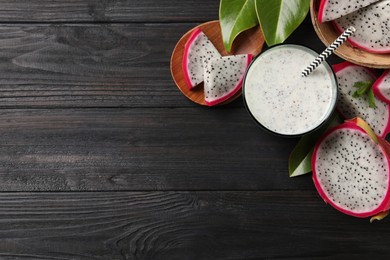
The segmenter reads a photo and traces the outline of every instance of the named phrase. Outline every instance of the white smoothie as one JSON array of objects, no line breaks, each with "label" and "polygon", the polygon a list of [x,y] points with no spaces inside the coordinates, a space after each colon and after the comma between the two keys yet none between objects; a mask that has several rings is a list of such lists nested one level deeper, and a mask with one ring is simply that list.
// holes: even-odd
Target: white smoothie
[{"label": "white smoothie", "polygon": [[277,46],[269,49],[258,57],[252,64],[248,70],[244,83],[243,93],[246,105],[251,114],[257,122],[269,130],[276,133],[284,135],[300,135],[308,132],[314,129],[323,123],[331,114],[335,105],[337,96],[337,84],[333,73],[328,63],[324,62],[314,70],[311,74],[306,77],[302,77],[301,73],[319,54],[303,46],[286,44]]}]

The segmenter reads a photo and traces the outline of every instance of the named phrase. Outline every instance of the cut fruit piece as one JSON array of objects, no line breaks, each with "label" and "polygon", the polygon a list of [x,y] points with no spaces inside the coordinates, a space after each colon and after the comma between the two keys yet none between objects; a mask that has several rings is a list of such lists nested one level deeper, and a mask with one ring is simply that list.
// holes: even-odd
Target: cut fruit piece
[{"label": "cut fruit piece", "polygon": [[205,101],[207,105],[211,106],[216,105],[227,100],[241,90],[243,79],[246,71],[252,59],[251,53],[246,55],[227,56],[215,59],[210,60],[205,66],[204,79],[204,89]]},{"label": "cut fruit piece", "polygon": [[380,99],[388,104],[390,104],[390,70],[388,70],[384,72],[381,77],[376,80],[372,87],[374,94]]},{"label": "cut fruit piece", "polygon": [[192,33],[189,38],[185,46],[183,58],[182,65],[184,76],[187,86],[191,89],[201,83],[204,79],[204,64],[207,64],[207,61],[216,58],[220,58],[221,56],[218,51],[212,43],[204,33],[197,27]]},{"label": "cut fruit piece", "polygon": [[369,107],[369,96],[364,96],[356,98],[352,96],[358,88],[354,87],[356,82],[366,82],[368,81],[372,83],[377,79],[377,77],[374,71],[368,68],[363,67],[348,62],[344,62],[333,66],[334,71],[337,77],[339,93],[337,103],[337,108],[341,115],[347,119],[350,119],[356,117],[361,117],[372,127],[376,134],[384,138],[390,130],[389,115],[390,117],[390,106],[380,100],[376,99],[375,103],[377,107],[376,109]]},{"label": "cut fruit piece", "polygon": [[316,189],[324,201],[343,213],[357,217],[368,217],[376,215],[389,209],[390,203],[390,194],[389,190],[390,184],[390,173],[389,158],[386,152],[386,146],[390,145],[379,137],[372,136],[360,126],[362,120],[356,119],[347,122],[334,128],[329,131],[319,140],[314,149],[312,160],[313,178]]},{"label": "cut fruit piece", "polygon": [[349,14],[373,3],[380,1],[381,0],[362,0],[358,1],[354,0],[321,0],[318,14],[318,18],[319,22],[325,22],[333,20]]},{"label": "cut fruit piece", "polygon": [[333,21],[336,29],[342,32],[351,26],[355,27],[356,31],[352,36],[348,38],[348,42],[354,46],[369,52],[376,53],[390,53],[390,17],[390,0],[384,0],[368,6]]}]

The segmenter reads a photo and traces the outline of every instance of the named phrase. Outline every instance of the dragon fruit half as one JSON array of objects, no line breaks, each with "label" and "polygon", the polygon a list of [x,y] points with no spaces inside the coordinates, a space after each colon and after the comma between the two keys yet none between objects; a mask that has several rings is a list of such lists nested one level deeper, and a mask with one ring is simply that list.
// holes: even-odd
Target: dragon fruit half
[{"label": "dragon fruit half", "polygon": [[334,20],[341,17],[358,10],[371,4],[375,2],[378,2],[380,0],[366,0],[354,1],[350,0],[346,1],[340,0],[321,0],[319,9],[318,18],[319,22],[325,22],[329,21]]},{"label": "dragon fruit half", "polygon": [[244,76],[246,70],[250,63],[252,59],[252,55],[250,54],[245,55],[227,56],[215,59],[211,59],[205,66],[204,77],[205,82],[204,87],[205,101],[207,105],[212,106],[220,103],[227,100],[235,94],[241,89]]},{"label": "dragon fruit half", "polygon": [[348,28],[349,26],[353,26],[356,28],[356,32],[348,40],[352,45],[372,53],[390,53],[390,0],[384,0],[368,6],[334,20],[335,27],[341,32]]},{"label": "dragon fruit half", "polygon": [[373,90],[376,96],[388,104],[390,104],[390,70],[387,70],[387,71],[383,73],[381,77],[376,80],[372,87]]},{"label": "dragon fruit half", "polygon": [[191,89],[196,86],[204,80],[204,64],[207,64],[208,60],[221,57],[219,52],[205,34],[197,27],[191,34],[188,40],[185,45],[184,54],[182,62],[182,66],[184,74],[184,78],[188,87]]},{"label": "dragon fruit half", "polygon": [[337,108],[341,115],[343,115],[347,120],[355,117],[361,117],[368,123],[379,136],[384,137],[390,132],[390,106],[380,100],[375,100],[376,108],[370,108],[367,96],[356,98],[352,96],[357,89],[353,86],[357,82],[369,82],[373,83],[377,77],[374,71],[368,68],[362,67],[348,62],[344,62],[333,66],[334,71],[337,77],[339,93],[337,103]]},{"label": "dragon fruit half", "polygon": [[362,119],[356,118],[334,128],[325,133],[315,146],[312,158],[313,179],[316,189],[324,201],[343,213],[357,217],[370,217],[378,214],[374,219],[381,219],[386,215],[390,205],[390,176],[389,145],[384,139],[377,137]]}]

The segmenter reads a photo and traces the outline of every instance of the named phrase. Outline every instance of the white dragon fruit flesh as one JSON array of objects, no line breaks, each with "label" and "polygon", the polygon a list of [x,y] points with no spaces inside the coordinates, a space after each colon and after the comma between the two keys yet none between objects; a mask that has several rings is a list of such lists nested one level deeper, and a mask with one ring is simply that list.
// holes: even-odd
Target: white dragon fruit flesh
[{"label": "white dragon fruit flesh", "polygon": [[183,58],[182,63],[182,67],[186,84],[191,89],[201,83],[204,79],[204,64],[207,64],[207,61],[212,59],[221,57],[218,51],[213,44],[203,32],[197,27],[191,34],[188,40],[185,45]]},{"label": "white dragon fruit flesh", "polygon": [[390,117],[390,106],[378,99],[375,100],[376,108],[369,107],[369,102],[367,96],[356,98],[352,96],[356,89],[353,85],[357,82],[365,82],[369,81],[373,83],[377,77],[373,70],[347,62],[344,62],[333,66],[334,71],[336,75],[338,83],[338,89],[339,93],[337,103],[337,109],[344,118],[349,119],[359,117],[363,118],[370,126],[374,130],[376,134],[384,138],[390,130],[389,115]]},{"label": "white dragon fruit flesh", "polygon": [[390,206],[390,195],[389,188],[390,174],[389,157],[386,148],[389,144],[385,141],[371,132],[371,134],[358,123],[359,119],[347,121],[343,124],[331,129],[319,140],[314,149],[312,159],[313,179],[316,189],[324,201],[343,213],[357,217],[368,217],[382,214],[388,210]]},{"label": "white dragon fruit flesh", "polygon": [[384,0],[368,6],[334,20],[334,25],[341,33],[350,26],[356,27],[356,31],[352,36],[348,38],[350,44],[361,49],[374,53],[390,53],[390,0]]},{"label": "white dragon fruit flesh", "polygon": [[388,104],[390,104],[390,70],[387,70],[387,71],[383,73],[381,77],[378,78],[375,82],[372,87],[373,91],[377,97]]},{"label": "white dragon fruit flesh", "polygon": [[205,66],[204,77],[204,89],[205,101],[207,105],[212,106],[220,103],[225,101],[236,94],[242,88],[242,84],[245,72],[250,63],[252,59],[252,55],[250,54],[243,55],[227,56],[215,59],[211,59]]},{"label": "white dragon fruit flesh", "polygon": [[329,21],[334,20],[341,17],[358,10],[380,0],[357,0],[359,1],[353,0],[321,0],[318,14],[318,18],[319,22],[325,22]]}]

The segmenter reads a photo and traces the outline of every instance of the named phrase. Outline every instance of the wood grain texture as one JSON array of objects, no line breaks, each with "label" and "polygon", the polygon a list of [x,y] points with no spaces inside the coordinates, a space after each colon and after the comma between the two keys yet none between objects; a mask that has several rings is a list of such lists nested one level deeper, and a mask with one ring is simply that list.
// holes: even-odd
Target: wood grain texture
[{"label": "wood grain texture", "polygon": [[199,22],[218,19],[218,11],[219,1],[215,0],[183,0],[141,0],[69,0],[65,1],[59,0],[15,0],[11,1],[1,0],[0,3],[1,8],[0,13],[0,22],[146,22],[185,22],[194,21]]},{"label": "wood grain texture", "polygon": [[[183,24],[63,24],[48,25],[36,24],[30,25],[24,24],[0,25],[0,70],[2,74],[0,81],[0,108],[10,107],[14,108],[63,107],[191,107],[196,106],[185,97],[175,86],[169,70],[169,61],[173,50],[177,42],[183,34],[197,24]],[[290,38],[292,42],[305,44],[311,47],[321,50],[323,45],[316,37],[309,20],[304,23],[303,29],[298,31]]]},{"label": "wood grain texture", "polygon": [[[386,219],[372,224],[365,220],[348,217],[325,205],[316,193],[310,175],[292,179],[288,177],[287,158],[297,140],[276,137],[262,131],[247,114],[240,99],[220,108],[200,107],[187,100],[175,86],[169,71],[169,60],[175,45],[185,32],[203,22],[218,19],[218,1],[196,0],[18,0],[8,1],[0,0],[0,192],[0,259],[133,259],[181,259],[347,259],[389,255],[390,228]],[[303,25],[289,38],[288,42],[304,44],[321,52],[324,47],[312,28],[310,20],[306,19]]]},{"label": "wood grain texture", "polygon": [[169,63],[171,53],[178,39],[195,24],[173,24],[168,26],[164,24],[128,24],[106,25],[36,25],[0,25],[0,70],[2,74],[0,81],[0,107],[150,107],[193,106],[192,102],[188,101],[175,86],[170,74]]},{"label": "wood grain texture", "polygon": [[390,227],[387,219],[370,224],[368,219],[358,219],[344,215],[325,205],[315,192],[269,191],[265,192],[150,192],[46,193],[0,193],[0,258],[6,259],[154,259],[333,259],[348,259],[356,257],[360,259],[375,255],[385,256],[389,254]]},{"label": "wood grain texture", "polygon": [[4,110],[0,112],[0,178],[2,183],[0,190],[9,191],[121,190],[250,190],[313,189],[310,177],[289,179],[286,161],[297,139],[282,139],[264,132],[251,119],[243,108],[208,109],[200,107],[194,108],[170,109],[53,109]]}]

